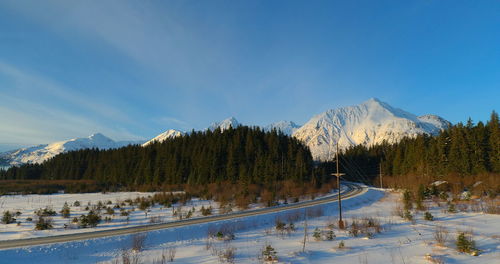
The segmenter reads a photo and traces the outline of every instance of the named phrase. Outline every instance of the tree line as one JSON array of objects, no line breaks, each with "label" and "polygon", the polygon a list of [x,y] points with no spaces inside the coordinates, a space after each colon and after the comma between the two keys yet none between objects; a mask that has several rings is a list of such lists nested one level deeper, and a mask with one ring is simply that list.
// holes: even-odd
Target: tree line
[{"label": "tree line", "polygon": [[353,167],[359,167],[358,170],[363,171],[366,178],[371,179],[374,184],[378,185],[378,176],[381,171],[386,178],[387,183],[397,187],[406,187],[417,186],[421,183],[427,184],[439,180],[445,180],[457,185],[456,189],[462,189],[480,180],[490,188],[495,188],[500,192],[500,129],[498,112],[493,111],[486,124],[480,121],[475,124],[470,118],[465,124],[460,122],[447,128],[435,136],[421,135],[411,138],[405,138],[394,144],[384,143],[368,147],[362,146],[354,146],[342,153],[345,169],[353,171]]},{"label": "tree line", "polygon": [[17,167],[12,167],[5,171],[0,171],[0,180],[91,180],[112,186],[139,186],[150,185],[155,186],[180,184],[197,185],[205,185],[211,183],[223,182],[270,185],[278,181],[290,180],[298,183],[312,180],[313,161],[309,149],[300,142],[277,131],[265,132],[258,128],[241,126],[222,131],[218,129],[214,131],[193,131],[192,133],[162,142],[157,142],[144,147],[137,145],[131,145],[117,149],[106,150],[92,149],[84,149],[61,154],[41,164],[28,164]]}]

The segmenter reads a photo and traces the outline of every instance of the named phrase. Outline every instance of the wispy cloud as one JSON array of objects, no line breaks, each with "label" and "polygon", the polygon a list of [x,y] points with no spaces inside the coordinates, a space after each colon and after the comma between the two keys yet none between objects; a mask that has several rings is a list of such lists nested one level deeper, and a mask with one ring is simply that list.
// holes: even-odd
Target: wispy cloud
[{"label": "wispy cloud", "polygon": [[181,12],[184,6],[181,2],[166,2],[162,5],[154,5],[150,2],[144,1],[87,1],[76,3],[71,1],[30,2],[29,6],[25,2],[15,1],[8,1],[3,4],[17,12],[37,21],[46,27],[66,35],[76,35],[108,45],[137,62],[148,70],[155,72],[173,85],[181,85],[184,91],[192,89],[219,89],[218,85],[200,87],[199,83],[206,83],[214,79],[214,74],[225,75],[224,70],[218,73],[217,69],[229,69],[236,65],[230,65],[225,55],[230,48],[226,46],[224,30],[228,28],[210,29],[210,34],[206,33],[203,23],[192,23],[188,14]]},{"label": "wispy cloud", "polygon": [[[227,41],[229,31],[234,30],[230,23],[214,27],[200,21],[196,14],[186,10],[186,3],[171,1],[156,3],[145,1],[109,1],[48,1],[44,2],[30,1],[9,1],[1,2],[0,5],[34,22],[39,26],[66,39],[74,39],[83,40],[94,47],[120,54],[123,60],[131,63],[127,66],[134,70],[136,74],[142,75],[138,79],[150,78],[152,85],[141,85],[140,100],[147,102],[162,114],[181,117],[192,122],[200,122],[200,116],[215,112],[214,107],[206,106],[215,100],[206,102],[206,95],[211,94],[237,93],[236,89],[227,89],[226,84],[235,82],[233,74],[227,74],[241,66],[234,55],[229,54],[234,50],[236,38]],[[227,97],[221,96],[213,103],[221,107],[229,103]],[[111,108],[107,115],[116,114]]]},{"label": "wispy cloud", "polygon": [[13,85],[0,89],[0,92],[5,94],[9,91],[15,91],[16,94],[20,94],[24,97],[35,93],[54,98],[54,103],[58,100],[66,101],[65,102],[92,112],[99,115],[105,116],[109,118],[124,122],[133,122],[128,117],[118,110],[108,105],[96,103],[97,98],[88,96],[75,90],[57,83],[57,82],[35,73],[31,72],[23,71],[12,65],[4,62],[0,60],[0,76],[2,75],[13,80]]},{"label": "wispy cloud", "polygon": [[[142,138],[120,127],[119,124],[135,124],[135,122],[113,107],[97,103],[95,98],[91,98],[39,75],[20,70],[12,65],[0,61],[0,81],[2,85],[0,89],[0,124],[0,136],[2,143],[21,142],[28,144],[42,143],[82,136],[87,136],[91,133],[101,132],[118,139],[131,138],[135,139]],[[113,120],[116,128],[112,128],[109,124],[105,124],[102,120]],[[74,111],[68,110],[67,105],[71,105]]]}]

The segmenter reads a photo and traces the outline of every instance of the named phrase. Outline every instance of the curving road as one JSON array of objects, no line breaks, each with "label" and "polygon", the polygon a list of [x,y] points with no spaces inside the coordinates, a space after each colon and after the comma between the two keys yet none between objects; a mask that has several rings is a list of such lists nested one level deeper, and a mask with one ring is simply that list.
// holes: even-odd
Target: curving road
[{"label": "curving road", "polygon": [[[254,210],[237,212],[228,214],[205,217],[195,218],[165,223],[147,225],[130,227],[108,230],[71,234],[32,238],[0,241],[0,250],[12,248],[33,246],[56,243],[60,243],[80,240],[84,240],[112,236],[124,235],[152,231],[183,226],[226,220],[251,216],[265,214],[294,209],[304,208],[337,201],[337,195],[320,198],[310,201],[265,208]],[[367,190],[360,185],[353,183],[344,183],[345,189],[342,193],[342,199],[349,199],[362,193]]]}]

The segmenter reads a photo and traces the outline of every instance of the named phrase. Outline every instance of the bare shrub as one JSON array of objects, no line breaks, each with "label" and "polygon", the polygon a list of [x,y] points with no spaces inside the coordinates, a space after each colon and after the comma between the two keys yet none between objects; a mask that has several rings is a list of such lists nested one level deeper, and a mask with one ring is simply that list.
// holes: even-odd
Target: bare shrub
[{"label": "bare shrub", "polygon": [[170,246],[172,247],[168,247],[166,251],[166,258],[168,262],[173,262],[175,258],[176,252],[176,247],[174,246]]},{"label": "bare shrub", "polygon": [[162,221],[162,220],[161,216],[151,216],[149,222],[152,223],[161,223]]},{"label": "bare shrub", "polygon": [[402,218],[404,218],[404,213],[403,208],[399,205],[397,205],[393,207],[392,213],[394,216],[398,216]]},{"label": "bare shrub", "polygon": [[362,219],[361,224],[362,228],[361,230],[368,238],[372,238],[375,233],[381,233],[383,230],[382,225],[381,225],[379,220],[375,218],[371,217],[366,217]]},{"label": "bare shrub", "polygon": [[212,247],[212,238],[208,236],[207,237],[205,241],[205,248],[206,250],[210,250]]},{"label": "bare shrub", "polygon": [[220,226],[218,234],[221,233],[223,234],[223,239],[226,240],[234,240],[235,236],[234,232],[235,234],[236,225],[231,223],[225,223]]},{"label": "bare shrub", "polygon": [[480,209],[482,209],[481,202],[477,200],[471,200],[470,203],[470,208],[471,212],[479,212],[483,211]]},{"label": "bare shrub", "polygon": [[461,212],[468,212],[468,208],[469,208],[468,204],[463,202],[460,202],[456,204],[456,209]]},{"label": "bare shrub", "polygon": [[147,236],[146,233],[141,233],[137,234],[132,235],[131,248],[134,252],[139,252],[143,250],[145,245],[145,241]]},{"label": "bare shrub", "polygon": [[209,227],[208,225],[207,232],[207,237],[212,238],[216,236],[214,235],[216,235],[218,231],[216,226],[214,225],[210,225]]},{"label": "bare shrub", "polygon": [[449,231],[448,233],[447,229],[441,226],[437,226],[434,232],[433,236],[438,245],[443,246],[444,246],[448,239]]},{"label": "bare shrub", "polygon": [[485,204],[483,207],[483,212],[489,214],[500,214],[500,202],[493,199],[490,199],[483,203]]},{"label": "bare shrub", "polygon": [[348,231],[349,235],[350,235],[354,237],[358,237],[360,233],[360,225],[357,220],[358,219],[353,219],[351,224],[348,228],[350,229]]},{"label": "bare shrub", "polygon": [[219,257],[220,262],[225,263],[223,262],[230,263],[235,263],[236,248],[234,247],[228,246],[223,249],[224,250],[219,251],[218,257]]},{"label": "bare shrub", "polygon": [[141,257],[139,252],[133,252],[129,250],[122,250],[121,257],[122,264],[137,264],[141,263]]},{"label": "bare shrub", "polygon": [[333,229],[337,226],[338,220],[339,219],[333,218],[329,218],[327,221],[326,225],[328,229]]},{"label": "bare shrub", "polygon": [[431,263],[436,264],[444,264],[445,262],[443,257],[439,256],[434,256],[430,254],[428,254],[425,256],[426,260],[427,260]]}]

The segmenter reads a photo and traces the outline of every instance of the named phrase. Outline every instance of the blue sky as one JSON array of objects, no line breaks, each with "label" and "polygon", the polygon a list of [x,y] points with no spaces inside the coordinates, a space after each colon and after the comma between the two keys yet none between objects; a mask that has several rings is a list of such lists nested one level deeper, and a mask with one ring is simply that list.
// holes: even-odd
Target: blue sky
[{"label": "blue sky", "polygon": [[205,128],[212,122],[234,115],[241,123],[262,125],[281,120],[291,120],[301,125],[314,115],[329,109],[359,103],[373,97],[418,115],[430,113],[437,114],[453,122],[464,121],[470,116],[475,120],[486,120],[493,109],[500,111],[500,1],[434,1],[430,0],[408,1],[186,1],[13,1],[0,1],[0,141],[2,148],[40,143],[90,135],[95,132],[101,132],[117,140],[150,138],[170,128],[185,130]]}]

